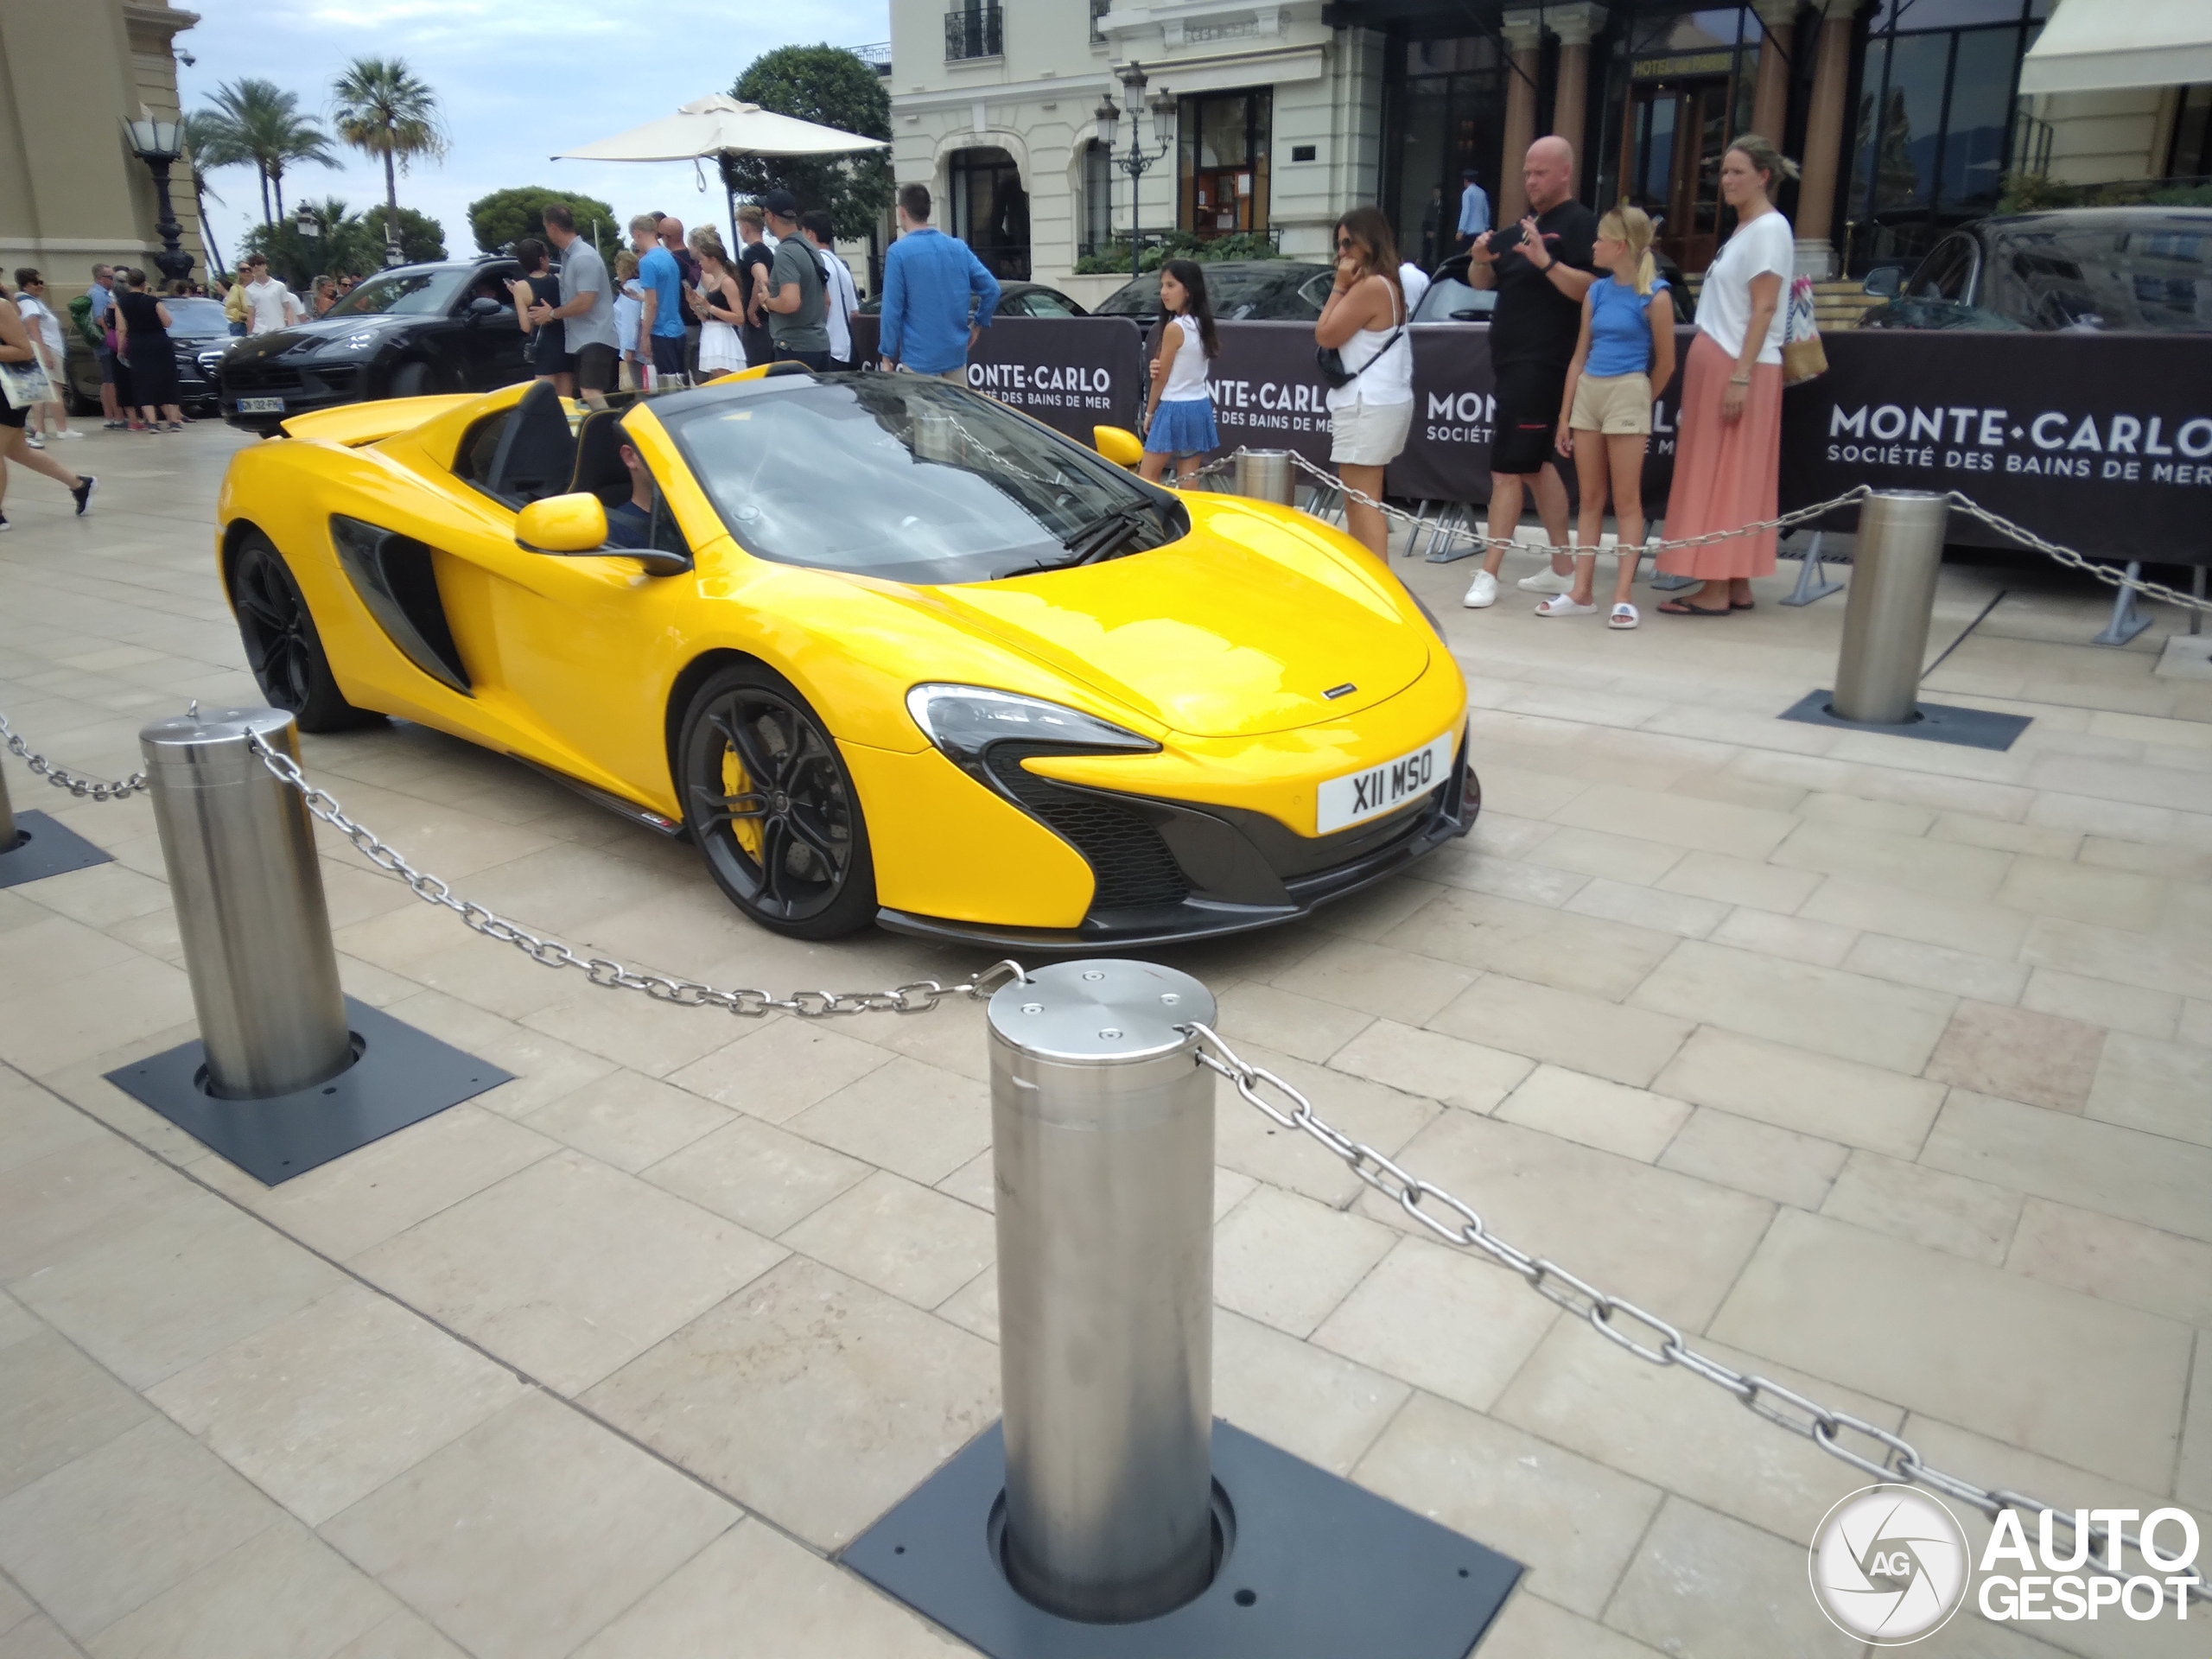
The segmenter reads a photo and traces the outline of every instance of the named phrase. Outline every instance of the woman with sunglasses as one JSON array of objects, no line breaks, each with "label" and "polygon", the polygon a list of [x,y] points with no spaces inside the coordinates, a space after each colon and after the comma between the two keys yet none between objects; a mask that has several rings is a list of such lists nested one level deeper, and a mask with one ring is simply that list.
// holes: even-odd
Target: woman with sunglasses
[{"label": "woman with sunglasses", "polygon": [[1379,557],[1387,557],[1389,524],[1380,510],[1354,499],[1352,491],[1380,501],[1386,467],[1405,448],[1414,416],[1411,342],[1406,332],[1407,308],[1398,272],[1400,263],[1389,223],[1378,208],[1364,206],[1345,213],[1335,226],[1337,259],[1334,287],[1314,330],[1319,346],[1338,353],[1343,378],[1327,393],[1332,434],[1332,459],[1345,487],[1346,524],[1351,534]]}]

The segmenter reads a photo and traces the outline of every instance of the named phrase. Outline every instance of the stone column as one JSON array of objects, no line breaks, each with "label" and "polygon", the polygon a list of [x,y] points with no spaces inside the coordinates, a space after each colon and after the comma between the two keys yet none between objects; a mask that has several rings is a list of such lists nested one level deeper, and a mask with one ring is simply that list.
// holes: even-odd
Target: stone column
[{"label": "stone column", "polygon": [[1505,118],[1500,177],[1497,183],[1495,223],[1502,226],[1517,222],[1529,209],[1522,174],[1527,149],[1535,137],[1535,79],[1540,71],[1542,13],[1534,10],[1505,12],[1500,29],[1509,52]]},{"label": "stone column", "polygon": [[1591,70],[1591,43],[1606,22],[1605,8],[1581,0],[1547,11],[1546,21],[1560,40],[1552,131],[1575,148],[1580,163],[1585,131]]},{"label": "stone column", "polygon": [[1758,0],[1754,8],[1759,18],[1763,32],[1755,88],[1751,130],[1779,146],[1783,143],[1790,80],[1789,64],[1797,0]]},{"label": "stone column", "polygon": [[1819,281],[1833,277],[1838,268],[1832,235],[1843,148],[1853,22],[1860,0],[1824,0],[1798,197],[1797,270]]}]

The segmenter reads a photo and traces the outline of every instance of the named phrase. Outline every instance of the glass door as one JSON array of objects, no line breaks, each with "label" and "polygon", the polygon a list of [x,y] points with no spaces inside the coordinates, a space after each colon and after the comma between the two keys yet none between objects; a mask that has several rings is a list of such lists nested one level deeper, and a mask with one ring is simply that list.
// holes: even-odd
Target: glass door
[{"label": "glass door", "polygon": [[1711,261],[1718,247],[1720,213],[1719,169],[1730,134],[1731,81],[1725,78],[1640,84],[1631,87],[1624,143],[1624,194],[1658,221],[1657,247],[1688,272],[1701,271]]}]

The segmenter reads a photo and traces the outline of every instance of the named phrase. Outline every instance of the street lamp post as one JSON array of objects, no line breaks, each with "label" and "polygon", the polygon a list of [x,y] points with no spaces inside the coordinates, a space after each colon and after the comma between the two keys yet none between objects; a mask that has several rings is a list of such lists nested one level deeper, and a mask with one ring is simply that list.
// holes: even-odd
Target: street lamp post
[{"label": "street lamp post", "polygon": [[1172,94],[1164,87],[1149,100],[1155,148],[1147,153],[1143,142],[1142,117],[1147,104],[1144,95],[1147,79],[1140,65],[1133,61],[1120,73],[1131,131],[1128,149],[1118,156],[1114,153],[1122,111],[1106,94],[1094,112],[1096,140],[1107,150],[1109,168],[1119,167],[1132,181],[1132,277],[1139,275],[1141,250],[1141,234],[1140,181],[1141,175],[1166,156],[1176,139],[1177,105]]},{"label": "street lamp post", "polygon": [[142,106],[142,118],[124,123],[127,139],[134,154],[149,167],[157,191],[159,213],[156,228],[164,247],[152,260],[168,283],[188,277],[194,262],[181,245],[181,226],[175,215],[170,192],[170,168],[183,154],[181,123],[159,119]]}]

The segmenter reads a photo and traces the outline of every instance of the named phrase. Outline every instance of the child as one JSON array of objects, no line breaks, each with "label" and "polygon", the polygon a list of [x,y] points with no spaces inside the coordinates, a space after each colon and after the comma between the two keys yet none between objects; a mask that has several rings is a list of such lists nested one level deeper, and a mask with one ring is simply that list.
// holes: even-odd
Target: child
[{"label": "child", "polygon": [[643,378],[637,372],[636,347],[642,308],[642,290],[637,281],[639,257],[635,252],[626,248],[617,255],[612,273],[618,285],[618,294],[612,305],[618,340],[621,342],[617,389],[626,391],[638,391]]},{"label": "child", "polygon": [[1192,261],[1175,258],[1166,263],[1160,274],[1160,295],[1165,318],[1160,347],[1150,367],[1152,410],[1139,474],[1148,481],[1158,483],[1171,457],[1175,462],[1179,486],[1193,486],[1204,455],[1220,447],[1208,383],[1208,360],[1218,353],[1217,335],[1201,267]]},{"label": "child", "polygon": [[1594,570],[1610,477],[1617,526],[1617,575],[1609,627],[1629,630],[1639,625],[1637,607],[1629,601],[1645,533],[1640,481],[1656,393],[1663,390],[1674,372],[1675,353],[1672,304],[1649,251],[1655,227],[1642,210],[1624,205],[1600,219],[1593,251],[1594,262],[1611,274],[1599,277],[1586,295],[1580,338],[1567,375],[1555,448],[1576,461],[1580,498],[1580,543],[1572,591],[1539,605],[1538,615],[1554,616],[1592,613]]}]

